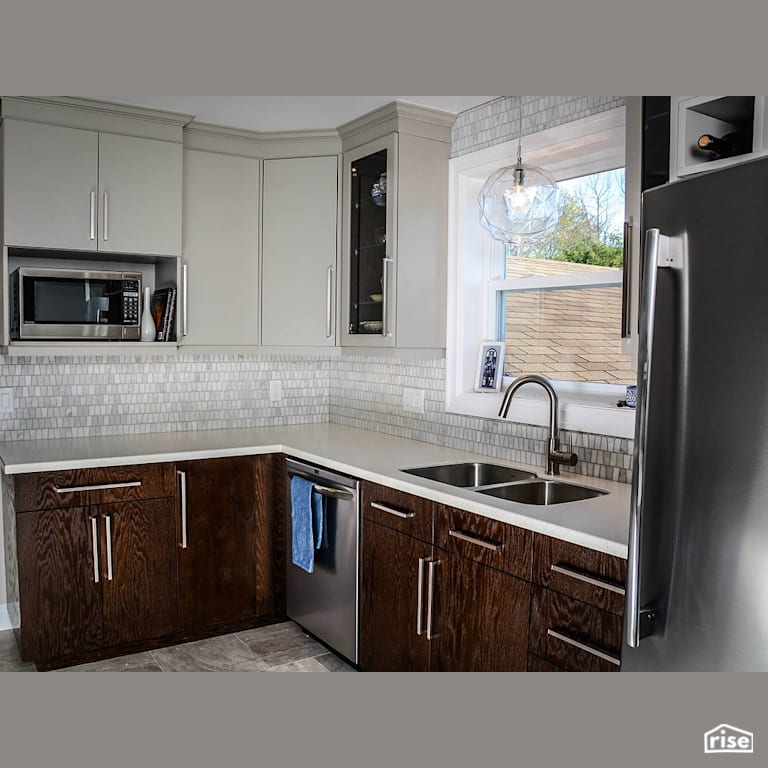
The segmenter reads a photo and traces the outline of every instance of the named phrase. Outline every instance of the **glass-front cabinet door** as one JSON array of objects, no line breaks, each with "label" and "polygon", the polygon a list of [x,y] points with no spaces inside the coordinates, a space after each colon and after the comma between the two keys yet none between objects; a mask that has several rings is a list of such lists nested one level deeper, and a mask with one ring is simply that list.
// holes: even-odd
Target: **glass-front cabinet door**
[{"label": "glass-front cabinet door", "polygon": [[394,191],[393,166],[394,142],[392,137],[362,147],[345,155],[345,166],[347,191],[346,204],[348,246],[345,261],[345,276],[347,288],[345,335],[348,344],[363,346],[392,345],[394,315],[393,287]]}]

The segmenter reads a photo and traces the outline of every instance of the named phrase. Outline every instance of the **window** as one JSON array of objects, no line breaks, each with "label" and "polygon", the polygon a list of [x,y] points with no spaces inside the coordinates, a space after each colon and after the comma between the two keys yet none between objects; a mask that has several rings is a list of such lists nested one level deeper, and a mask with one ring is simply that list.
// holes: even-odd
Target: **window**
[{"label": "window", "polygon": [[546,237],[534,243],[503,247],[502,279],[491,281],[492,300],[497,308],[498,338],[506,342],[505,374],[513,376],[535,372],[559,381],[575,381],[625,385],[635,383],[633,356],[623,353],[619,331],[622,307],[624,192],[624,168],[588,175],[560,182],[562,212],[557,227]]},{"label": "window", "polygon": [[[484,341],[506,341],[504,390],[513,376],[538,372],[554,380],[560,397],[563,428],[627,437],[634,434],[634,410],[615,407],[624,397],[626,384],[635,383],[634,356],[621,344],[621,316],[624,203],[625,113],[622,107],[524,137],[523,161],[549,169],[559,181],[566,213],[557,232],[546,240],[524,248],[507,247],[493,240],[479,223],[477,195],[491,172],[515,162],[516,140],[453,158],[450,162],[448,325],[446,360],[446,407],[449,412],[496,417],[503,395],[474,391],[478,353]],[[538,388],[525,387],[514,400],[508,417],[515,421],[546,425],[549,407]]]}]

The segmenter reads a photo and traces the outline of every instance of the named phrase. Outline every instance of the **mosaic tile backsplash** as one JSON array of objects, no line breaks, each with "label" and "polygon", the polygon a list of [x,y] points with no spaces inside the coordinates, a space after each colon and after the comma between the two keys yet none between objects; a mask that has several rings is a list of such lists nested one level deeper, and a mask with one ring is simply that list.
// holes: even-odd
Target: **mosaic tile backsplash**
[{"label": "mosaic tile backsplash", "polygon": [[[219,356],[180,355],[172,357],[146,357],[142,356],[49,358],[43,357],[0,358],[0,387],[13,387],[15,409],[12,414],[0,414],[0,441],[130,434],[160,431],[180,431],[275,426],[302,423],[327,422],[329,399],[329,360],[325,357],[223,355]],[[282,399],[278,404],[269,401],[269,387],[272,380],[281,381]]]},{"label": "mosaic tile backsplash", "polygon": [[[491,457],[537,465],[541,463],[548,433],[544,427],[445,413],[445,360],[391,359],[370,356],[334,357],[230,355],[212,356],[181,355],[174,357],[1,358],[0,387],[14,388],[15,412],[0,416],[0,441],[254,427],[333,422],[475,452]],[[580,457],[577,474],[630,482],[632,440],[575,432],[562,433]],[[425,390],[425,414],[413,414],[402,409],[402,389],[407,386]],[[283,397],[279,404],[269,401],[269,381],[280,380]]]},{"label": "mosaic tile backsplash", "polygon": [[461,113],[457,117],[452,129],[452,157],[475,151],[503,142],[517,139],[520,131],[520,108],[522,104],[523,124],[523,136],[625,105],[625,97],[611,96],[504,96]]},{"label": "mosaic tile backsplash", "polygon": [[[473,452],[508,461],[544,466],[544,455],[548,442],[548,428],[479,417],[447,413],[445,409],[445,360],[384,359],[369,357],[345,357],[333,362],[330,372],[330,422],[384,432],[388,434]],[[563,430],[560,436],[580,457],[576,468],[561,467],[561,471],[630,483],[634,440]],[[416,414],[404,411],[402,404],[402,387],[425,389],[425,414]]]}]

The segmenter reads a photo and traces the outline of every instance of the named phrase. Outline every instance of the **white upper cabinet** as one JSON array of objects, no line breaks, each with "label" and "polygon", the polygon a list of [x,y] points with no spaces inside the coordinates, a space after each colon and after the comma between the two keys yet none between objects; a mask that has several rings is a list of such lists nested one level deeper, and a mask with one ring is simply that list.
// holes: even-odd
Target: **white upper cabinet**
[{"label": "white upper cabinet", "polygon": [[183,261],[187,274],[187,300],[188,318],[187,335],[180,338],[184,345],[207,346],[254,346],[259,344],[260,285],[259,250],[260,160],[252,158],[186,149],[184,153],[183,206]]},{"label": "white upper cabinet", "polygon": [[336,288],[338,185],[338,156],[264,160],[262,260],[262,344],[278,346],[334,346],[336,330]]},{"label": "white upper cabinet", "polygon": [[182,147],[180,143],[112,134],[100,133],[98,139],[99,216],[99,251],[119,253],[177,256],[181,254],[182,202]]},{"label": "white upper cabinet", "polygon": [[4,195],[4,243],[11,246],[81,250],[97,250],[98,132],[7,119],[3,121]]},{"label": "white upper cabinet", "polygon": [[3,123],[4,199],[4,244],[9,246],[163,256],[180,256],[181,249],[182,144],[178,141],[159,140],[6,118]]}]

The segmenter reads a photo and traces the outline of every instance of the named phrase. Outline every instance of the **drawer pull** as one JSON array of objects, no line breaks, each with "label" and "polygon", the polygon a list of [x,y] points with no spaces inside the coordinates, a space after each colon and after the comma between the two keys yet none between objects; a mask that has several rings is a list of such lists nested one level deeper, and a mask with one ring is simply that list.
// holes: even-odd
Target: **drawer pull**
[{"label": "drawer pull", "polygon": [[599,648],[582,642],[558,630],[548,628],[547,634],[552,637],[606,661],[618,667],[621,662],[619,658]]},{"label": "drawer pull", "polygon": [[625,588],[610,581],[585,574],[577,570],[555,564],[551,564],[551,571],[557,573],[567,576],[594,586],[606,589],[620,595],[624,596],[625,592]]},{"label": "drawer pull", "polygon": [[449,536],[484,548],[493,551],[498,551],[502,549],[504,545],[501,543],[489,540],[486,540],[469,535],[459,530],[449,530]]},{"label": "drawer pull", "polygon": [[415,516],[415,512],[404,512],[385,505],[378,502],[371,502],[370,506],[375,509],[382,511],[402,519],[409,519]]},{"label": "drawer pull", "polygon": [[126,482],[99,484],[82,486],[60,487],[55,487],[56,494],[61,494],[90,491],[114,489],[132,487],[138,487],[142,485],[142,481],[129,481],[131,482]]}]

